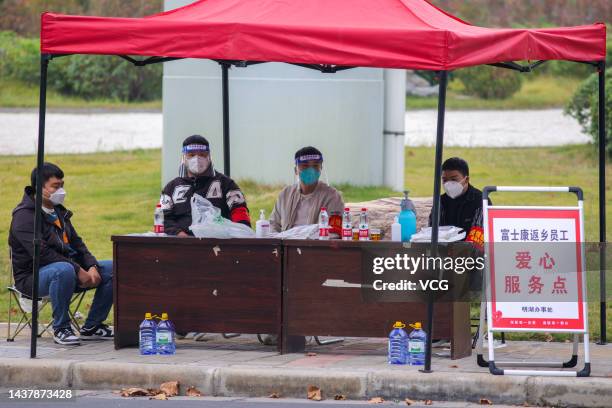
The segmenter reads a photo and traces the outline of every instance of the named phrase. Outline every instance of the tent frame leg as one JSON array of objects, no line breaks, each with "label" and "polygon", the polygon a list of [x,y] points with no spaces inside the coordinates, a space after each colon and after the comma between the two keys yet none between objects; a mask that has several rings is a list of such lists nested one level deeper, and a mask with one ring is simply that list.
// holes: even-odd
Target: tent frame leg
[{"label": "tent frame leg", "polygon": [[[448,79],[448,71],[440,71],[440,76],[438,102],[437,125],[437,131],[435,155],[435,170],[433,186],[432,227],[431,250],[431,257],[437,256],[438,250],[438,234],[440,218],[441,169],[442,163],[444,132],[444,126],[446,102],[446,95]],[[427,308],[427,325],[426,327],[427,339],[424,368],[420,371],[424,373],[431,373],[432,341],[433,327],[434,301],[433,292],[428,295]]]},{"label": "tent frame leg", "polygon": [[[38,193],[42,190],[43,169],[44,159],[45,129],[46,105],[47,83],[47,76],[49,63],[52,58],[51,54],[41,54],[40,65],[40,83],[39,106],[39,119],[37,161],[37,173],[35,203],[34,232],[33,251],[34,249],[33,264],[33,284],[31,298],[38,299],[38,290],[42,228],[42,194]],[[30,358],[36,358],[37,350],[37,330],[31,330],[30,354]],[[38,328],[38,318],[39,310],[37,301],[33,301],[31,320],[32,327]]]},{"label": "tent frame leg", "polygon": [[598,70],[598,132],[599,164],[599,230],[600,284],[600,339],[597,345],[603,345],[607,344],[606,321],[607,308],[606,299],[606,196],[605,179],[606,171],[605,167],[606,163],[606,114],[605,103],[606,99],[605,88],[605,76],[606,66],[605,61],[600,61],[597,66]]},{"label": "tent frame leg", "polygon": [[230,129],[229,106],[229,69],[231,64],[224,61],[220,63],[222,70],[222,106],[223,116],[222,120],[223,126],[223,150],[224,170],[224,174],[229,177],[231,176],[230,153]]}]

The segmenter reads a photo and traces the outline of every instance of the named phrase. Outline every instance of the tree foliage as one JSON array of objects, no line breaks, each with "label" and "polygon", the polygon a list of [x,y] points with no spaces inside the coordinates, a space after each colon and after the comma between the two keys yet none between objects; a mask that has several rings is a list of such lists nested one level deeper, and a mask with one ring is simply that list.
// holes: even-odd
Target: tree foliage
[{"label": "tree foliage", "polygon": [[510,97],[521,89],[523,78],[521,74],[512,70],[486,66],[476,66],[455,71],[455,77],[459,79],[464,85],[466,94],[477,96],[484,99],[505,99]]},{"label": "tree foliage", "polygon": [[[599,129],[598,122],[599,118],[598,89],[598,74],[593,74],[582,83],[565,108],[565,113],[573,117],[579,122],[582,127],[584,132],[590,135],[596,144],[599,140]],[[612,91],[612,68],[606,71],[606,91],[605,110],[607,119],[606,128],[606,150],[608,155],[612,156],[612,143],[609,138],[612,134]]]}]

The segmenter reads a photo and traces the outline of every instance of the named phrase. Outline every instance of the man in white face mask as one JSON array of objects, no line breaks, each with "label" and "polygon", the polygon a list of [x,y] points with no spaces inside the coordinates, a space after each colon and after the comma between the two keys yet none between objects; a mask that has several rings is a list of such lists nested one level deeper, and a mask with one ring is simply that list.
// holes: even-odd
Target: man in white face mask
[{"label": "man in white face mask", "polygon": [[186,138],[183,142],[180,170],[180,176],[170,181],[164,188],[161,195],[160,202],[164,215],[164,229],[167,234],[185,237],[192,235],[189,229],[192,222],[191,215],[191,199],[194,194],[198,194],[210,201],[213,205],[221,210],[221,215],[234,222],[241,223],[250,227],[250,218],[245,197],[239,187],[232,179],[217,171],[212,164],[210,144],[207,139],[199,135],[193,135]]},{"label": "man in white face mask", "polygon": [[[482,216],[482,192],[470,184],[469,169],[467,162],[460,158],[454,157],[446,160],[442,166],[442,178],[443,188],[445,192],[440,198],[441,202],[440,226],[455,226],[463,229],[466,233],[466,240],[481,244],[483,239],[482,232],[483,221]],[[431,225],[431,213],[429,224]]]},{"label": "man in white face mask", "polygon": [[[94,340],[113,339],[113,330],[103,322],[107,317],[113,302],[112,283],[112,261],[99,261],[92,255],[72,224],[72,212],[65,208],[63,204],[67,193],[64,189],[64,173],[59,167],[51,163],[44,163],[42,170],[42,243],[41,247],[38,292],[39,296],[49,296],[52,304],[53,316],[54,342],[64,345],[78,345],[81,340]],[[11,249],[13,271],[16,288],[25,295],[32,296],[32,286],[34,224],[37,170],[33,169],[31,176],[31,185],[26,187],[22,201],[14,210],[9,235],[9,245]],[[69,313],[70,301],[73,293],[96,287],[97,289],[88,317],[77,337],[72,330]]]}]

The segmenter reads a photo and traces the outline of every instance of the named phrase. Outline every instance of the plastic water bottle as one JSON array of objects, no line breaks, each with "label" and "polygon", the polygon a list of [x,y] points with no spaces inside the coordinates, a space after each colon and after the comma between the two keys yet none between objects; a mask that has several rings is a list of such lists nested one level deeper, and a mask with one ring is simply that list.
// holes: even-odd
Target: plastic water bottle
[{"label": "plastic water bottle", "polygon": [[256,238],[265,238],[269,236],[270,228],[270,222],[265,217],[265,212],[262,208],[260,211],[260,217],[258,221],[256,223]]},{"label": "plastic water bottle", "polygon": [[172,323],[168,320],[168,313],[162,313],[161,322],[157,325],[156,336],[156,343],[157,353],[163,355],[170,355],[175,354],[176,349],[175,340],[175,336],[174,327]]},{"label": "plastic water bottle", "polygon": [[391,240],[396,242],[400,242],[402,240],[401,237],[401,225],[398,220],[398,216],[394,216],[394,222],[391,227],[391,236],[392,236]]},{"label": "plastic water bottle", "polygon": [[344,208],[342,219],[342,240],[345,240],[350,241],[353,239],[352,234],[352,224],[351,220],[350,209],[348,208]]},{"label": "plastic water bottle", "polygon": [[154,232],[157,233],[164,233],[164,217],[162,208],[160,203],[158,203],[154,212]]},{"label": "plastic water bottle", "polygon": [[156,354],[156,349],[155,345],[156,341],[156,323],[153,319],[150,312],[145,313],[145,318],[140,325],[139,330],[139,349],[141,355],[149,355]]},{"label": "plastic water bottle", "polygon": [[321,207],[319,217],[318,223],[319,225],[319,240],[329,240],[329,216],[327,212],[325,207]]},{"label": "plastic water bottle", "polygon": [[422,330],[422,326],[420,322],[416,322],[414,325],[410,325],[413,329],[410,334],[408,340],[408,353],[410,365],[419,366],[424,365],[425,357],[425,351],[427,339],[427,334]]},{"label": "plastic water bottle", "polygon": [[393,326],[393,330],[389,333],[388,348],[388,364],[394,364],[403,365],[407,363],[407,352],[408,336],[404,329],[406,325],[397,320]]},{"label": "plastic water bottle", "polygon": [[404,191],[405,196],[401,203],[401,211],[399,217],[399,222],[401,226],[401,242],[409,242],[412,236],[412,235],[416,233],[416,210],[412,201],[408,199],[408,191]]},{"label": "plastic water bottle", "polygon": [[369,239],[369,228],[367,210],[366,208],[362,208],[361,211],[360,215],[359,228],[359,240],[362,241],[368,241]]}]

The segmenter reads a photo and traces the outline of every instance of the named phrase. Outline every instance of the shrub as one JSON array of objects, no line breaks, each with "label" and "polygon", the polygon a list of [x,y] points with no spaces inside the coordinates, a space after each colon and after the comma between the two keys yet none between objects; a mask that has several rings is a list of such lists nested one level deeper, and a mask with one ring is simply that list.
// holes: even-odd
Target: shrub
[{"label": "shrub", "polygon": [[56,59],[51,62],[50,74],[54,70],[59,71],[59,75],[50,75],[50,86],[64,94],[75,95],[86,99],[97,98],[107,98],[128,101],[143,101],[156,99],[161,97],[162,76],[162,64],[155,64],[143,67],[136,67],[126,61],[114,56],[76,55]]},{"label": "shrub", "polygon": [[[565,108],[565,113],[575,118],[582,127],[584,132],[590,135],[595,143],[599,142],[598,125],[599,114],[598,103],[598,74],[593,74],[581,84]],[[606,93],[605,108],[607,120],[606,127],[606,133],[607,137],[606,144],[606,150],[608,155],[612,156],[612,143],[609,138],[612,134],[612,68],[606,71]]]},{"label": "shrub", "polygon": [[505,99],[510,97],[521,89],[523,79],[520,73],[512,70],[487,66],[477,66],[463,69],[456,71],[456,77],[464,84],[466,93],[472,95],[485,99]]}]

